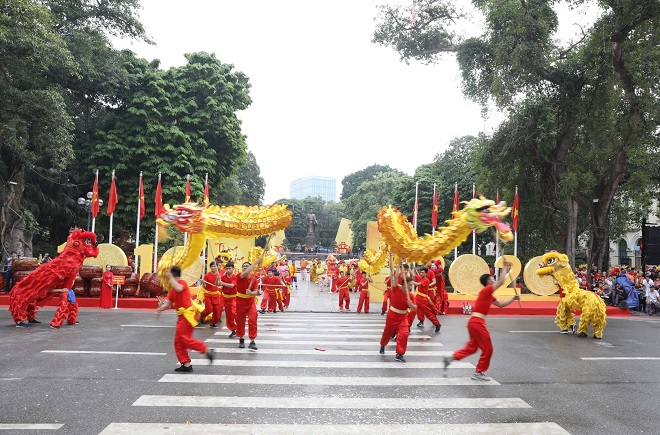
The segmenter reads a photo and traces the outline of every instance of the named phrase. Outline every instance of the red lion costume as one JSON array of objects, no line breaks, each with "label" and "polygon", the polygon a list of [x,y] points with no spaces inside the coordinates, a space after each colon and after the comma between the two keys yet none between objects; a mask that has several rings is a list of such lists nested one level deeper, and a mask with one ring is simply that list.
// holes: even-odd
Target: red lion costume
[{"label": "red lion costume", "polygon": [[52,295],[51,290],[56,289],[70,289],[73,285],[79,269],[87,257],[97,257],[99,253],[98,244],[94,233],[76,229],[69,235],[66,246],[59,256],[50,262],[40,266],[12,288],[9,300],[9,309],[15,323],[19,326],[25,326],[28,318],[33,319],[36,307],[43,306]]}]

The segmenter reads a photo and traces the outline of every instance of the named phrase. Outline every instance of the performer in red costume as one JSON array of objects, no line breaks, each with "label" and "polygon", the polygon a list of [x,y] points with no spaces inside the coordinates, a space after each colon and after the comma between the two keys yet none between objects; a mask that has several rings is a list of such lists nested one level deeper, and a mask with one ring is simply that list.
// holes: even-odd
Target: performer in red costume
[{"label": "performer in red costume", "polygon": [[434,274],[436,283],[435,302],[434,309],[437,315],[438,314],[444,315],[447,312],[449,305],[448,295],[446,290],[445,283],[444,269],[442,266],[441,260],[436,260],[434,269],[431,270]]},{"label": "performer in red costume", "polygon": [[501,308],[506,306],[517,300],[520,300],[520,295],[516,295],[502,302],[493,296],[493,292],[503,284],[511,266],[510,262],[504,261],[504,267],[497,282],[491,274],[485,274],[480,277],[480,281],[483,286],[474,304],[473,311],[467,326],[470,338],[465,347],[453,353],[452,357],[444,357],[444,368],[446,369],[453,360],[460,360],[475,353],[479,348],[482,352],[475,372],[470,379],[488,381],[491,379],[484,374],[489,367],[493,351],[493,348],[489,332],[485,320],[490,308],[491,304]]},{"label": "performer in red costume", "polygon": [[339,272],[339,276],[336,281],[336,285],[339,292],[339,311],[350,311],[350,303],[349,284],[350,278],[345,276],[345,272],[343,270]]},{"label": "performer in red costume", "polygon": [[387,276],[384,281],[384,282],[386,286],[386,290],[383,295],[383,297],[382,310],[381,315],[385,315],[387,311],[388,307],[388,301],[391,296],[391,276]]},{"label": "performer in red costume", "polygon": [[192,349],[204,355],[212,362],[214,358],[214,350],[208,347],[203,341],[197,340],[192,338],[194,328],[197,324],[197,313],[193,305],[189,289],[187,283],[181,277],[181,269],[175,265],[166,276],[170,282],[171,288],[166,300],[160,302],[157,311],[157,316],[161,312],[172,307],[176,309],[178,314],[174,338],[174,347],[177,358],[182,365],[174,370],[177,372],[192,372],[194,367],[190,364],[191,360],[188,353],[188,349]]},{"label": "performer in red costume", "polygon": [[204,300],[205,308],[200,317],[201,322],[203,323],[207,316],[212,313],[210,328],[214,329],[218,328],[218,324],[224,305],[224,299],[219,284],[221,277],[218,268],[217,263],[214,261],[210,263],[210,271],[204,275],[202,285],[204,289]]},{"label": "performer in red costume", "polygon": [[386,318],[386,322],[380,343],[380,353],[384,354],[386,345],[390,341],[394,334],[396,334],[396,354],[395,359],[400,362],[406,362],[405,356],[410,329],[408,319],[409,316],[408,309],[417,309],[409,297],[408,286],[412,283],[413,278],[407,275],[400,264],[395,270],[392,263],[392,258],[391,254],[389,262],[393,277],[391,274],[391,281],[399,284],[392,287],[389,310]]},{"label": "performer in red costume", "polygon": [[100,297],[100,308],[104,308],[107,309],[112,308],[112,297],[113,277],[113,273],[110,265],[106,265],[105,271],[102,276],[102,281]]},{"label": "performer in red costume", "polygon": [[269,293],[267,297],[268,307],[268,311],[274,313],[276,312],[277,298],[277,288],[282,286],[282,282],[279,277],[274,275],[274,269],[268,269],[267,276],[263,277],[261,283],[264,290],[264,298],[266,298],[265,292]]},{"label": "performer in red costume", "polygon": [[327,275],[331,280],[331,292],[337,292],[337,286],[336,281],[339,275],[339,269],[334,261],[329,261],[328,264]]},{"label": "performer in red costume", "polygon": [[40,266],[12,288],[9,299],[9,310],[17,327],[27,327],[30,319],[34,323],[39,322],[34,319],[36,308],[43,305],[52,296],[51,289],[72,289],[78,270],[82,265],[85,258],[90,257],[97,257],[99,252],[95,234],[78,229],[69,234],[66,247],[57,258]]},{"label": "performer in red costume", "polygon": [[230,261],[225,264],[225,273],[220,278],[219,283],[223,296],[224,301],[223,302],[226,319],[226,326],[231,331],[229,338],[236,338],[236,320],[235,322],[236,314],[236,276],[234,273],[234,263]]},{"label": "performer in red costume", "polygon": [[255,351],[258,349],[255,342],[257,335],[257,320],[258,316],[256,306],[256,300],[259,293],[259,286],[257,278],[252,272],[261,264],[262,259],[260,258],[253,264],[246,262],[242,264],[242,271],[236,280],[237,288],[236,315],[236,334],[239,339],[239,348],[245,348],[245,329],[246,317],[248,322],[248,336],[250,340],[249,349]]},{"label": "performer in red costume", "polygon": [[423,327],[424,318],[430,319],[435,328],[436,333],[440,331],[441,325],[433,311],[434,299],[431,297],[432,293],[429,286],[430,285],[429,280],[427,277],[428,269],[422,266],[421,270],[422,274],[420,275],[419,280],[415,284],[417,287],[416,297],[417,313],[417,317],[419,321],[417,324],[418,327]]},{"label": "performer in red costume", "polygon": [[369,282],[373,282],[370,276],[364,277],[362,271],[358,270],[356,273],[356,282],[359,287],[360,291],[360,295],[357,308],[357,313],[361,313],[363,306],[365,314],[369,314],[369,300],[370,302],[369,293]]}]

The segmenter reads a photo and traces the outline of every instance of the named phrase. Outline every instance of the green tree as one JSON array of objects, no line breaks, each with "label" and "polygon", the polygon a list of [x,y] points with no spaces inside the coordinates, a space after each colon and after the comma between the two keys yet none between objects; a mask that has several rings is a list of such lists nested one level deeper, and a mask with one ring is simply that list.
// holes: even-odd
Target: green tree
[{"label": "green tree", "polygon": [[248,151],[246,156],[245,163],[237,172],[221,181],[218,190],[214,204],[225,205],[232,205],[236,204],[251,205],[261,205],[265,191],[265,184],[263,179],[260,174],[260,169],[255,157],[251,151]]},{"label": "green tree", "polygon": [[354,194],[362,183],[375,179],[379,174],[387,172],[395,172],[403,175],[403,173],[392,168],[388,165],[373,164],[364,169],[345,176],[342,180],[342,191],[340,196],[340,200],[344,200]]},{"label": "green tree", "polygon": [[336,236],[339,226],[341,218],[346,217],[343,204],[332,201],[326,202],[319,198],[308,197],[302,200],[292,199],[282,199],[275,202],[281,204],[287,204],[289,209],[293,211],[293,218],[292,223],[285,231],[286,238],[289,244],[290,249],[297,249],[298,245],[304,246],[307,233],[307,216],[311,208],[317,219],[318,224],[316,225],[315,237],[316,242],[325,248],[334,249]]}]

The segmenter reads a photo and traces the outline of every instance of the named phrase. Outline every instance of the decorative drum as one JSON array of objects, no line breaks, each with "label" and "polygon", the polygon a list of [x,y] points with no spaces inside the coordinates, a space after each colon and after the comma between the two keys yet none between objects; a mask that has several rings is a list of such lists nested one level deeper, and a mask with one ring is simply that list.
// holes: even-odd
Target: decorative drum
[{"label": "decorative drum", "polygon": [[79,276],[77,276],[75,281],[74,284],[73,289],[76,296],[86,296],[88,291],[88,285],[87,281]]},{"label": "decorative drum", "polygon": [[113,275],[118,276],[123,276],[127,278],[129,278],[133,273],[133,268],[130,266],[111,266],[111,269],[113,273]]},{"label": "decorative drum", "polygon": [[32,272],[31,270],[21,270],[19,271],[15,271],[13,276],[16,283],[20,282]]},{"label": "decorative drum", "polygon": [[80,270],[79,275],[83,278],[89,279],[92,278],[101,278],[103,273],[103,267],[99,266],[82,266]]},{"label": "decorative drum", "polygon": [[137,292],[138,286],[139,283],[137,278],[133,276],[126,278],[125,283],[122,285],[121,290],[123,296],[135,296]]},{"label": "decorative drum", "polygon": [[100,296],[101,290],[102,278],[93,278],[90,280],[89,295],[89,296],[96,297]]},{"label": "decorative drum", "polygon": [[143,297],[148,297],[157,296],[162,295],[163,289],[160,283],[160,277],[155,273],[148,273],[142,275],[140,282],[140,290],[139,294]]},{"label": "decorative drum", "polygon": [[36,269],[39,265],[38,259],[30,257],[26,257],[22,258],[18,258],[12,261],[12,270],[17,271],[31,271]]}]

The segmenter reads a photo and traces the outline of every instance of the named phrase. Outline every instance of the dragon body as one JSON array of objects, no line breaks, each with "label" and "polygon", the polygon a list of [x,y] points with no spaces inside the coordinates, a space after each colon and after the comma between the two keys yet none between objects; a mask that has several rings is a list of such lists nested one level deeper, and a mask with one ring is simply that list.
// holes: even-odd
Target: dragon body
[{"label": "dragon body", "polygon": [[182,248],[176,250],[173,256],[163,256],[158,265],[158,274],[165,290],[170,289],[165,277],[167,272],[174,266],[184,269],[192,265],[201,254],[207,239],[223,237],[240,238],[251,238],[264,235],[287,228],[292,222],[292,212],[283,205],[277,204],[269,206],[249,206],[237,205],[224,207],[212,205],[207,207],[192,203],[186,203],[167,208],[158,221],[161,226],[165,227],[172,225],[181,231],[189,234],[186,242]]},{"label": "dragon body", "polygon": [[443,256],[464,242],[474,232],[481,233],[493,227],[499,234],[500,240],[508,242],[513,240],[513,235],[509,225],[499,219],[510,214],[510,208],[503,202],[497,204],[493,201],[481,197],[465,202],[464,208],[453,213],[453,218],[446,221],[447,225],[436,230],[434,235],[426,235],[419,237],[413,227],[404,215],[395,207],[387,206],[380,209],[378,213],[378,229],[394,254],[411,262],[426,263],[432,260]]},{"label": "dragon body", "polygon": [[543,254],[541,266],[536,272],[538,276],[552,276],[564,292],[566,296],[561,299],[557,309],[555,322],[563,333],[575,325],[573,310],[581,310],[580,321],[578,331],[578,336],[586,337],[589,325],[593,324],[594,338],[601,339],[606,325],[606,307],[604,301],[596,294],[590,291],[580,289],[577,280],[569,262],[568,256],[555,251]]}]

